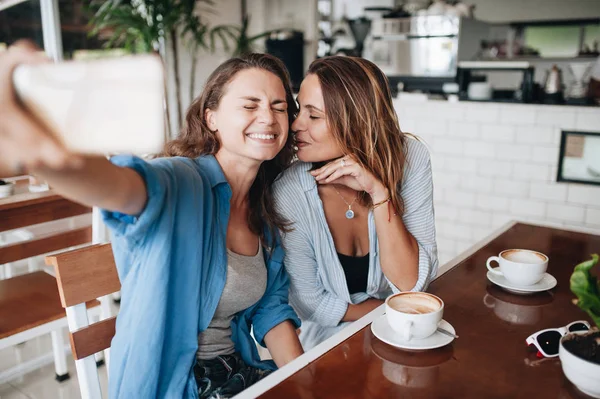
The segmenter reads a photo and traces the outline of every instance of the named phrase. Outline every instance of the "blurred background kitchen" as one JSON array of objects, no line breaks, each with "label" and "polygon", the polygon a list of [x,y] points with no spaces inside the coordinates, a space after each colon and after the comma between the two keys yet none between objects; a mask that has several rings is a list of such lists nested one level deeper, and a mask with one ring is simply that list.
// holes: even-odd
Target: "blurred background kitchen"
[{"label": "blurred background kitchen", "polygon": [[[436,224],[440,264],[445,264],[511,220],[519,220],[600,234],[600,0],[591,0],[327,0],[148,0],[118,1],[48,0],[0,0],[0,51],[21,37],[33,40],[54,59],[85,59],[153,51],[161,55],[168,69],[167,135],[176,135],[188,105],[200,92],[206,78],[222,60],[249,51],[265,51],[280,57],[288,67],[296,91],[309,64],[317,57],[339,54],[364,57],[376,63],[388,76],[402,130],[420,136],[430,148],[434,175]],[[42,397],[78,397],[78,387],[54,382],[54,367],[42,368],[43,374],[22,374],[7,370],[49,349],[50,343],[38,341],[36,348],[0,349],[0,396],[13,398]],[[59,231],[81,229],[92,224],[92,215],[88,214],[0,233],[0,249]],[[49,189],[39,182],[23,183],[23,175],[0,184],[0,207],[14,207],[26,193]],[[29,273],[42,263],[39,257],[0,266],[0,278]],[[29,370],[41,364],[31,362]]]}]

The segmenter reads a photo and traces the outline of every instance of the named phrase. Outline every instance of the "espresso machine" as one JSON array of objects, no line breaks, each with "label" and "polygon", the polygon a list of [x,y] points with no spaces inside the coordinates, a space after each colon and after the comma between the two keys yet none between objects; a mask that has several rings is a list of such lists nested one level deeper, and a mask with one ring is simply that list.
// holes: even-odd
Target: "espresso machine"
[{"label": "espresso machine", "polygon": [[273,31],[266,41],[266,52],[277,57],[282,60],[289,72],[293,90],[298,92],[304,75],[304,35],[302,31],[286,30]]},{"label": "espresso machine", "polygon": [[419,15],[400,18],[380,18],[371,21],[371,30],[365,41],[363,57],[372,61],[387,75],[392,87],[401,83],[406,91],[419,90],[442,93],[444,84],[455,83],[459,61],[474,60],[480,50],[480,41],[488,37],[490,24],[470,18],[446,15]]}]

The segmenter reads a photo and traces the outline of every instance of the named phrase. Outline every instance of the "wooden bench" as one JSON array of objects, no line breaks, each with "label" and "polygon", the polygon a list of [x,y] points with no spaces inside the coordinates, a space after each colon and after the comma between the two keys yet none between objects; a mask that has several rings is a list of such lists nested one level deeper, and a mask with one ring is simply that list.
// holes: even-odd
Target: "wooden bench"
[{"label": "wooden bench", "polygon": [[[56,280],[52,275],[42,271],[37,271],[32,273],[0,280],[0,349],[12,346],[42,335],[50,333],[52,338],[53,353],[57,378],[60,382],[68,378],[65,353],[62,333],[67,324],[64,310],[60,302]],[[91,209],[68,200],[50,191],[39,193],[24,192],[22,183],[21,192],[9,198],[0,199],[0,234],[10,230],[26,228],[33,225],[90,213]],[[92,242],[92,226],[85,226],[31,237],[27,240],[0,246],[0,265],[6,264],[59,250]],[[47,361],[36,359],[23,363],[14,368],[0,373],[0,381],[5,381],[17,375],[32,370]],[[99,302],[94,299],[88,303],[88,307],[93,308],[99,315]]]}]

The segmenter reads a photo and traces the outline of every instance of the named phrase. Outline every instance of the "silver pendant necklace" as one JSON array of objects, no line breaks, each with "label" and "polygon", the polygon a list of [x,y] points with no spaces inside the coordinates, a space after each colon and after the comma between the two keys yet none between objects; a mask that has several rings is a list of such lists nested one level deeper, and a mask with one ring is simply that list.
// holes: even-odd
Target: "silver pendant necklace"
[{"label": "silver pendant necklace", "polygon": [[348,209],[345,213],[345,217],[348,219],[353,219],[355,215],[354,211],[352,210],[352,206],[358,198],[358,193],[352,202],[348,203],[338,190],[337,190],[334,185],[333,187],[337,194],[341,197],[344,202],[348,207]]}]

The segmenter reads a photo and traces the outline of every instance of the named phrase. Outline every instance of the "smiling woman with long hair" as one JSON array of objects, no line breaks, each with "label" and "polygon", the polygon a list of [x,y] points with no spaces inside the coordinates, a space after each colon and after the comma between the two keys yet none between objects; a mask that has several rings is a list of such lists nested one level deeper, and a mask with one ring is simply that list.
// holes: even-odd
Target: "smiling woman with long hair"
[{"label": "smiling woman with long hair", "polygon": [[[9,159],[15,163],[30,165],[31,172],[49,182],[55,191],[82,204],[103,208],[104,219],[112,234],[112,246],[122,288],[121,306],[111,347],[109,394],[111,398],[135,398],[230,397],[302,353],[296,332],[298,317],[288,303],[288,278],[282,265],[283,257],[278,231],[285,231],[287,225],[274,206],[272,187],[275,178],[291,163],[293,151],[289,128],[296,111],[288,74],[281,61],[269,55],[255,54],[226,61],[210,76],[202,94],[189,109],[185,128],[178,139],[167,145],[164,157],[148,161],[132,156],[98,157],[70,154],[20,108],[10,88],[11,70],[19,63],[35,60],[28,50],[12,49],[0,57],[0,103],[10,111],[0,117],[0,167]],[[268,348],[274,361],[261,361],[251,332],[257,341]],[[21,147],[18,140],[31,143]]]},{"label": "smiling woman with long hair", "polygon": [[301,340],[306,350],[328,337],[347,322],[356,320],[383,303],[383,299],[393,292],[425,289],[436,273],[438,265],[434,223],[432,177],[429,153],[422,143],[401,131],[385,76],[374,64],[361,58],[334,56],[316,60],[311,65],[298,95],[299,115],[291,126],[296,136],[298,162],[291,167],[275,185],[277,210],[291,222],[290,231],[284,234],[283,241],[286,252],[285,264],[291,279],[290,301],[303,321]]}]

